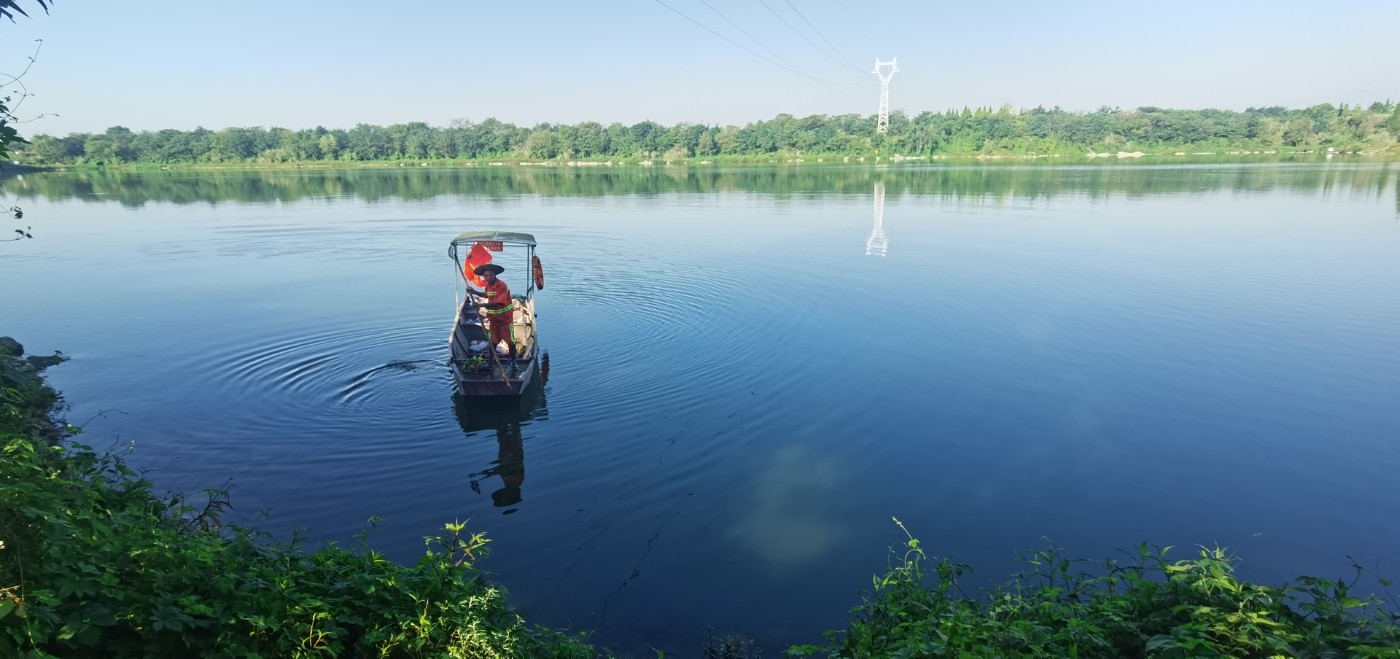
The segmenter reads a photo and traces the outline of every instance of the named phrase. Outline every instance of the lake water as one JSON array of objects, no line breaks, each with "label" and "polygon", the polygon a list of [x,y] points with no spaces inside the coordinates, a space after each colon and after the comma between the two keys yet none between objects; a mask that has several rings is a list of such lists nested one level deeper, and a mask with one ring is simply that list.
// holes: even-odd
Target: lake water
[{"label": "lake water", "polygon": [[[1017,570],[1015,552],[1052,542],[1072,556],[1102,559],[1145,540],[1184,547],[1219,543],[1239,553],[1244,576],[1275,583],[1300,574],[1344,575],[1353,556],[1374,575],[1400,579],[1400,262],[1400,165],[1330,161],[1234,165],[960,166],[801,166],[743,169],[430,169],[253,173],[33,174],[3,182],[37,237],[0,246],[1,328],[36,354],[60,350],[74,359],[48,372],[90,445],[125,446],[162,490],[231,486],[235,520],[344,542],[378,515],[370,543],[405,562],[422,552],[422,537],[459,518],[494,541],[485,564],[532,622],[584,631],[621,654],[690,656],[708,628],[751,636],[768,653],[840,626],[901,535],[896,516],[935,554],[972,563],[976,585],[1002,581]],[[482,228],[534,233],[548,278],[538,304],[548,383],[514,408],[486,409],[454,402],[446,361],[456,276],[445,249],[455,234]],[[502,277],[521,290],[523,267]]]}]

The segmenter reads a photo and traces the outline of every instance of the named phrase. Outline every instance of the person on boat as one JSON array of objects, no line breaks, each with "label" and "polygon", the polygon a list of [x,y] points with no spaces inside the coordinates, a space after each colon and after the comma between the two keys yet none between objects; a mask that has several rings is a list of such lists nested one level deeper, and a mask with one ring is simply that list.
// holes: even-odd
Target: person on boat
[{"label": "person on boat", "polygon": [[513,315],[514,303],[507,285],[496,276],[505,270],[502,266],[492,263],[488,263],[475,268],[474,273],[485,281],[482,292],[468,287],[469,292],[473,295],[486,298],[484,308],[489,327],[490,341],[493,348],[503,341],[507,344],[511,361],[517,360],[517,350],[513,337]]}]

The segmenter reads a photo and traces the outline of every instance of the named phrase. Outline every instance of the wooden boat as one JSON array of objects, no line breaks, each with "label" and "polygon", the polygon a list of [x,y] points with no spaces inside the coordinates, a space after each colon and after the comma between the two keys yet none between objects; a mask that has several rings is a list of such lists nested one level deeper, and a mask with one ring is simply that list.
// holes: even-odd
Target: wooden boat
[{"label": "wooden boat", "polygon": [[[544,284],[542,266],[535,254],[536,242],[533,236],[525,233],[494,231],[477,231],[460,234],[449,245],[449,255],[456,265],[459,300],[449,342],[451,370],[459,393],[465,397],[518,396],[524,392],[538,372],[539,354],[534,295]],[[482,287],[475,279],[474,269],[488,262],[506,267],[501,277],[510,289],[513,306],[512,334],[518,357],[514,360],[489,343],[489,329],[484,302],[469,292]]]}]

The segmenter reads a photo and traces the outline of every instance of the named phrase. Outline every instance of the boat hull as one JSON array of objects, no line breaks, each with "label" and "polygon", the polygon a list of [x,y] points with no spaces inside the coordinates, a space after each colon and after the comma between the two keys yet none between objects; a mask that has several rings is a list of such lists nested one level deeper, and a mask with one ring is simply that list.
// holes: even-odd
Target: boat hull
[{"label": "boat hull", "polygon": [[458,310],[449,344],[450,352],[450,368],[459,394],[470,397],[520,396],[537,375],[539,357],[532,299],[517,298],[516,322],[514,328],[519,359],[513,361],[508,357],[499,356],[493,347],[474,352],[469,348],[475,343],[486,342],[488,338],[487,326],[478,309],[469,298],[462,303]]},{"label": "boat hull", "polygon": [[532,382],[538,369],[536,360],[520,361],[512,366],[509,359],[502,359],[499,366],[493,364],[485,370],[471,371],[461,368],[455,361],[451,366],[458,392],[465,397],[520,396]]}]

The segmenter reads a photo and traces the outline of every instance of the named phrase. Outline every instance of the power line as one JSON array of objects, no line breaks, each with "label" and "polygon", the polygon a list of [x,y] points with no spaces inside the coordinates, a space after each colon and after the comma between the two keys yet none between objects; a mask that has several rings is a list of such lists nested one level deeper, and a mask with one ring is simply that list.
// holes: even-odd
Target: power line
[{"label": "power line", "polygon": [[799,10],[792,4],[791,0],[784,0],[787,4],[813,31],[824,42],[850,67],[861,74],[860,68],[855,65],[840,52]]},{"label": "power line", "polygon": [[813,42],[804,34],[789,23],[763,0],[759,0],[759,3],[782,22],[786,26],[810,45],[839,64],[842,62],[820,46]]},{"label": "power line", "polygon": [[731,44],[775,66],[807,78],[836,93],[850,96],[850,94],[834,88],[824,81],[800,70],[776,62],[734,41],[665,3],[661,0],[654,1],[701,28]]},{"label": "power line", "polygon": [[[749,53],[781,68],[788,68],[726,37],[667,4],[661,0],[654,0],[659,4],[703,29],[731,44]],[[793,69],[787,69],[797,73],[802,73]]]},{"label": "power line", "polygon": [[714,7],[705,0],[699,0],[704,4],[741,33],[748,37],[757,44],[791,67],[791,71],[802,73],[797,67],[749,33]]},{"label": "power line", "polygon": [[858,30],[866,41],[868,46],[873,50],[878,50],[873,40],[858,22],[848,9],[844,5],[840,0],[836,0],[837,6],[840,7],[852,24],[856,26]]}]

